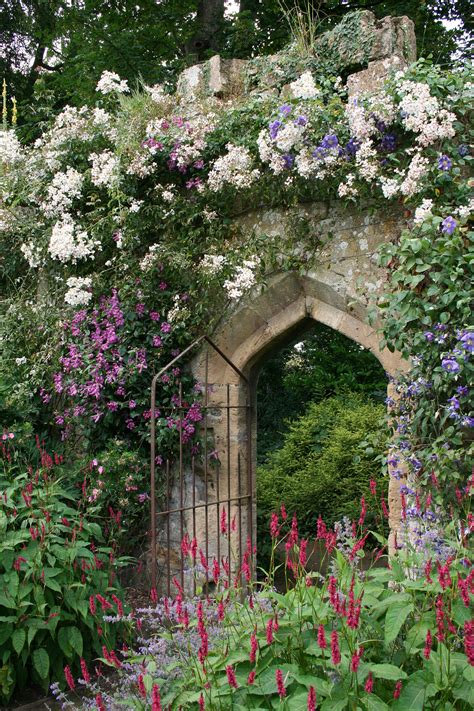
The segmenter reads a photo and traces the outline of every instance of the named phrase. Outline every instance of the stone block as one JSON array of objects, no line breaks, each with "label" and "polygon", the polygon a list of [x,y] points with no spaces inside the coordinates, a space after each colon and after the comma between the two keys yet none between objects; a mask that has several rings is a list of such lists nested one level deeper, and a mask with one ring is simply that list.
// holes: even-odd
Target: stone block
[{"label": "stone block", "polygon": [[244,69],[247,61],[238,59],[223,59],[218,54],[202,64],[189,67],[180,74],[177,86],[177,93],[184,98],[213,96],[222,99],[227,99],[241,95],[244,90]]}]

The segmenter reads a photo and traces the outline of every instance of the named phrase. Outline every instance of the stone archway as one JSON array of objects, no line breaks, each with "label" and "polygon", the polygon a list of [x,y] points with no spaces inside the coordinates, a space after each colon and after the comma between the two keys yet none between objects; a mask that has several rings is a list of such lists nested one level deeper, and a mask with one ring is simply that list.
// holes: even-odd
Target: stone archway
[{"label": "stone archway", "polygon": [[[368,349],[375,355],[389,376],[394,376],[398,371],[406,369],[406,363],[399,354],[379,349],[377,333],[366,322],[330,302],[330,289],[323,288],[326,299],[313,295],[321,290],[321,285],[309,277],[301,277],[288,273],[275,276],[265,292],[256,296],[247,304],[236,311],[214,334],[215,341],[239,369],[249,378],[254,395],[255,394],[257,374],[262,361],[272,352],[278,350],[284,341],[316,322],[323,323]],[[230,383],[237,398],[239,393],[239,379],[236,373],[217,356],[211,353],[208,359],[208,378],[211,383]],[[400,526],[400,499],[399,490],[401,482],[391,477],[389,484],[389,501],[391,540],[393,549],[394,537]],[[236,443],[246,437],[246,422],[235,416],[232,425],[232,438]],[[214,424],[215,447],[221,452],[222,462],[226,462],[225,434],[221,431],[217,420]],[[193,369],[198,380],[203,378],[203,360],[198,356]],[[254,417],[252,431],[252,450],[254,463],[256,451],[256,421]],[[225,465],[220,472],[225,482],[228,474]],[[392,387],[389,383],[387,392],[393,396]],[[255,487],[252,493],[254,502],[256,502]],[[333,301],[338,301],[337,296],[332,293]],[[212,407],[212,391],[209,401]]]}]

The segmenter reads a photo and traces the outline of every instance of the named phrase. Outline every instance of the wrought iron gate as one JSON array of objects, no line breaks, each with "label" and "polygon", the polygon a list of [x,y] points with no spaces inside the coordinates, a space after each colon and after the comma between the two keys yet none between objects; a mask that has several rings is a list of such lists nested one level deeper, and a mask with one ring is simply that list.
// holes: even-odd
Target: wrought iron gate
[{"label": "wrought iron gate", "polygon": [[[151,507],[151,574],[152,586],[163,594],[171,595],[173,577],[188,592],[196,594],[197,585],[209,590],[216,572],[216,566],[230,578],[242,568],[244,549],[254,551],[254,468],[252,446],[252,397],[248,379],[209,337],[203,336],[194,342],[154,376],[151,387],[151,468],[150,485]],[[201,419],[198,423],[200,450],[188,453],[182,428],[187,404],[183,404],[181,383],[175,405],[165,408],[156,403],[156,383],[168,374],[181,360],[199,346],[204,349],[204,381],[202,385]],[[163,461],[156,453],[156,420],[158,412],[161,417],[168,410],[179,433],[179,452],[175,459]],[[209,352],[226,363],[237,377],[234,383],[209,383]],[[164,506],[157,510],[157,481],[164,483]],[[158,479],[157,472],[161,472],[162,480]]]}]

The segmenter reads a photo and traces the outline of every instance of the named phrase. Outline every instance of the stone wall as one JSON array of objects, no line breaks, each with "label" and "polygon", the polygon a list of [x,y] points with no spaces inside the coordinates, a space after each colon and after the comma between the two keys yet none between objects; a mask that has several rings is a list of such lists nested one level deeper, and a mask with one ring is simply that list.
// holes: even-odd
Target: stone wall
[{"label": "stone wall", "polygon": [[[238,457],[242,467],[254,470],[256,443],[256,423],[254,417],[250,428],[241,408],[248,396],[253,407],[259,369],[268,356],[316,321],[327,325],[372,351],[390,376],[408,367],[399,354],[379,349],[379,337],[367,321],[367,308],[370,296],[382,293],[388,274],[376,264],[375,255],[380,244],[397,239],[403,224],[401,212],[377,209],[370,205],[349,206],[337,201],[301,205],[288,209],[262,209],[242,214],[235,219],[244,234],[253,232],[275,239],[287,237],[304,229],[306,238],[294,249],[304,258],[305,245],[312,244],[311,263],[315,265],[304,274],[282,270],[271,275],[265,289],[257,288],[219,324],[212,336],[213,340],[249,381],[250,389],[242,388],[242,379],[215,350],[203,348],[191,365],[197,381],[213,383],[209,391],[212,420],[210,429],[214,446],[219,452],[220,466],[208,479],[207,501],[215,501],[217,489],[231,497],[238,493],[236,474]],[[358,69],[346,78],[351,95],[376,88],[393,68],[401,68],[416,58],[413,24],[407,17],[376,19],[371,12],[362,11],[348,17],[335,29],[318,38],[315,52],[331,56],[338,71]],[[281,60],[280,54],[251,61],[221,59],[218,55],[205,63],[186,69],[179,79],[178,94],[185,97],[212,96],[234,103],[249,92],[270,92],[285,94],[287,87],[278,85],[276,68]],[[185,529],[201,538],[206,527],[204,482],[201,477],[193,488],[189,472],[183,472],[184,502],[194,501],[202,507],[193,516],[187,511]],[[389,492],[391,547],[400,524],[400,481],[391,478]],[[207,525],[209,535],[208,552],[211,557],[217,554],[219,518],[213,514]],[[233,409],[229,421],[218,405],[227,384]],[[253,496],[253,519],[255,523],[255,480],[253,476],[248,493]],[[262,74],[257,71],[259,61],[264,63],[268,70]],[[173,547],[179,550],[176,530],[173,529]],[[178,553],[173,564],[175,574],[180,561]],[[175,503],[180,499],[176,488],[172,496]],[[236,506],[231,506],[231,517],[236,511]]]}]

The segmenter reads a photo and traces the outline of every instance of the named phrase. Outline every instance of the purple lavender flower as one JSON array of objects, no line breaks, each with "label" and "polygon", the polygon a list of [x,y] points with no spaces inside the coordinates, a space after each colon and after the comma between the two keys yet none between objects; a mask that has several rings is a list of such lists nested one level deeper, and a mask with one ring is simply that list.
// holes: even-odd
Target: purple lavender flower
[{"label": "purple lavender flower", "polygon": [[443,154],[439,157],[438,162],[438,166],[439,170],[446,171],[446,172],[450,170],[452,166],[452,162],[448,156]]},{"label": "purple lavender flower", "polygon": [[452,235],[453,233],[456,228],[457,224],[456,220],[451,216],[448,216],[443,220],[441,224],[442,226],[442,230],[445,234]]}]

